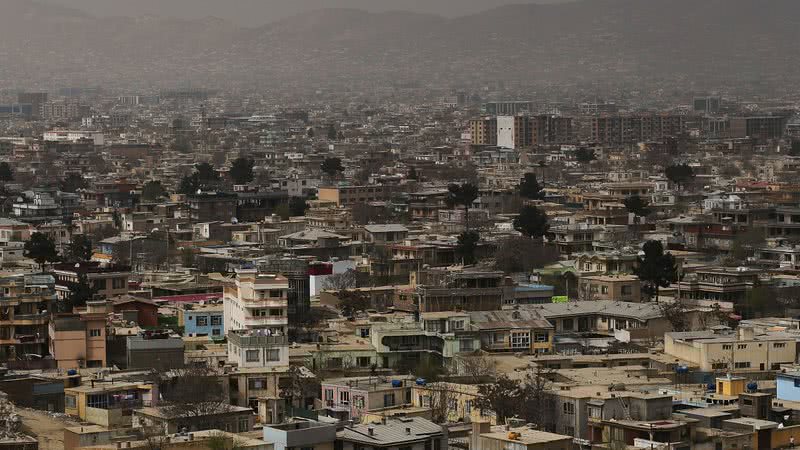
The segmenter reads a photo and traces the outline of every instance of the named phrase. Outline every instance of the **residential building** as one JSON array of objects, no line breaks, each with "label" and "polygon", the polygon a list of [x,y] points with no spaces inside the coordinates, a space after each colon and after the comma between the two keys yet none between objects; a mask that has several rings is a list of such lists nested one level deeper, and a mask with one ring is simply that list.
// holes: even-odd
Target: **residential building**
[{"label": "residential building", "polygon": [[58,369],[74,369],[86,367],[91,368],[105,367],[107,362],[106,329],[107,320],[110,309],[105,301],[89,301],[85,308],[79,309],[72,313],[58,313],[53,315],[49,324],[49,351],[57,363]]},{"label": "residential building", "polygon": [[705,371],[726,370],[741,372],[779,370],[782,364],[791,364],[796,362],[796,340],[794,335],[783,332],[768,332],[758,333],[751,327],[740,327],[735,333],[726,327],[717,327],[712,330],[667,333],[664,335],[665,343],[664,352]]},{"label": "residential building", "polygon": [[403,376],[398,376],[391,379],[380,377],[359,377],[323,380],[321,386],[322,409],[327,412],[329,416],[338,418],[342,420],[357,420],[369,412],[403,406],[412,404],[412,388],[414,381],[411,377]]},{"label": "residential building", "polygon": [[119,427],[130,427],[132,410],[143,406],[157,403],[157,389],[151,384],[147,384],[127,382],[96,382],[92,381],[81,386],[64,388],[65,407],[64,412],[68,415],[76,417],[83,421],[108,428]]},{"label": "residential building", "polygon": [[55,291],[60,301],[66,299],[70,293],[69,283],[77,283],[82,275],[97,289],[94,299],[109,299],[119,296],[124,296],[128,294],[128,280],[131,275],[130,266],[106,265],[96,262],[83,262],[75,264],[67,263],[55,264],[52,269],[56,280]]},{"label": "residential building", "polygon": [[471,141],[472,145],[491,146],[497,145],[497,117],[486,117],[482,118],[469,120],[469,128],[471,136]]},{"label": "residential building", "polygon": [[183,340],[177,335],[173,336],[166,332],[156,332],[146,331],[140,335],[127,337],[127,349],[126,353],[128,369],[152,368],[161,371],[184,367],[185,363],[184,353],[185,349]]},{"label": "residential building", "polygon": [[220,339],[225,336],[224,317],[224,308],[222,304],[186,304],[178,313],[178,325],[184,327],[184,335],[189,336],[208,336],[214,339]]},{"label": "residential building", "polygon": [[584,297],[580,300],[606,300],[632,302],[637,302],[641,301],[641,287],[639,278],[634,275],[599,275],[597,276],[582,276],[579,280],[579,297]]},{"label": "residential building", "polygon": [[423,418],[417,417],[396,418],[387,419],[385,423],[363,424],[348,426],[337,432],[337,448],[344,450],[354,450],[367,447],[377,450],[397,450],[404,449],[421,450],[425,449],[438,450],[443,450],[447,448],[447,432],[443,427]]},{"label": "residential building", "polygon": [[351,206],[355,204],[389,200],[393,190],[393,186],[383,185],[370,185],[366,186],[349,186],[327,187],[320,187],[318,191],[318,199],[322,201],[328,201],[333,203],[337,206]]},{"label": "residential building", "polygon": [[35,355],[44,356],[47,352],[47,346],[49,314],[55,304],[54,280],[51,275],[22,275],[0,278],[0,360],[6,361],[24,358],[28,355]]},{"label": "residential building", "polygon": [[470,448],[486,450],[504,450],[508,449],[523,450],[570,450],[574,448],[572,437],[538,430],[532,427],[514,427],[498,426],[492,427],[489,422],[473,422],[470,443]]},{"label": "residential building", "polygon": [[170,408],[156,407],[145,407],[133,410],[132,415],[132,424],[133,428],[150,427],[161,430],[166,435],[184,431],[192,433],[205,430],[216,429],[234,433],[240,433],[252,431],[254,423],[254,417],[252,409],[247,407],[234,406],[220,403],[217,408],[208,408],[203,415],[196,415],[188,413],[181,413]]},{"label": "residential building", "polygon": [[287,450],[297,448],[319,450],[333,450],[337,432],[337,425],[334,421],[321,418],[316,420],[298,417],[292,417],[282,423],[265,426],[263,430],[263,440],[273,445],[274,450]]}]

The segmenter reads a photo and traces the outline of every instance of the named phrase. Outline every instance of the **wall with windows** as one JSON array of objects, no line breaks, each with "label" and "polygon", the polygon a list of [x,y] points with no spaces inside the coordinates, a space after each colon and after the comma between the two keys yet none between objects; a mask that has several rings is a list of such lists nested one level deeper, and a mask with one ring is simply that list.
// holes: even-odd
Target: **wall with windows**
[{"label": "wall with windows", "polygon": [[200,311],[188,310],[183,312],[184,318],[184,333],[188,336],[203,336],[218,337],[223,338],[225,334],[223,309],[219,308],[219,310],[205,311]]}]

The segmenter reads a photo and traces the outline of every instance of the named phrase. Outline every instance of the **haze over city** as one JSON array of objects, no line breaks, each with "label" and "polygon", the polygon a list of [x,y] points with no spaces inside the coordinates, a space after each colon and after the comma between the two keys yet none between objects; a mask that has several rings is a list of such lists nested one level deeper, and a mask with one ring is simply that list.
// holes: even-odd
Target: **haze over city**
[{"label": "haze over city", "polygon": [[0,450],[725,450],[800,449],[800,94],[800,3],[796,0],[227,0],[2,0],[0,7]]}]

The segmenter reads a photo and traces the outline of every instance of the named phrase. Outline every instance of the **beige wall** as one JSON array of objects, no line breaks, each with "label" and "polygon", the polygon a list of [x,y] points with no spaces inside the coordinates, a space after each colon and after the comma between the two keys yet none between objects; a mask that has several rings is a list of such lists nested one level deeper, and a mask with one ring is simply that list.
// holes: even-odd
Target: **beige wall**
[{"label": "beige wall", "polygon": [[[733,358],[734,370],[770,370],[773,364],[794,362],[796,354],[796,342],[791,339],[783,341],[757,341],[750,339],[737,341],[733,335],[729,342],[711,343],[675,341],[668,333],[665,337],[665,353],[694,364],[704,371],[713,371],[713,363],[726,364]],[[734,363],[743,363],[749,361],[749,367],[737,367]]]}]

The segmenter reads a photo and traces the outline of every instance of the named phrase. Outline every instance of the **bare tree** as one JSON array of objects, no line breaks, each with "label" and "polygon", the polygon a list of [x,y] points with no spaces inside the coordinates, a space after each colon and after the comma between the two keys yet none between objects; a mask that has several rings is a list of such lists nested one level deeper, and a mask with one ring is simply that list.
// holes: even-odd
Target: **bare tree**
[{"label": "bare tree", "polygon": [[431,384],[426,386],[424,395],[423,406],[427,404],[431,411],[431,420],[438,424],[442,424],[450,422],[450,418],[457,414],[456,408],[457,394],[447,383],[440,382]]},{"label": "bare tree", "polygon": [[357,276],[356,271],[352,269],[349,269],[342,273],[329,275],[325,280],[323,284],[323,288],[326,289],[338,291],[355,288],[357,285]]},{"label": "bare tree", "polygon": [[457,357],[455,361],[457,373],[467,377],[469,383],[476,384],[484,382],[488,379],[492,379],[497,376],[496,362],[482,353],[476,353],[469,355]]},{"label": "bare tree", "polygon": [[177,369],[159,376],[159,385],[163,399],[158,408],[168,415],[179,417],[200,417],[228,411],[230,406],[222,388],[218,375],[211,369],[203,367],[189,367],[181,369]]}]

